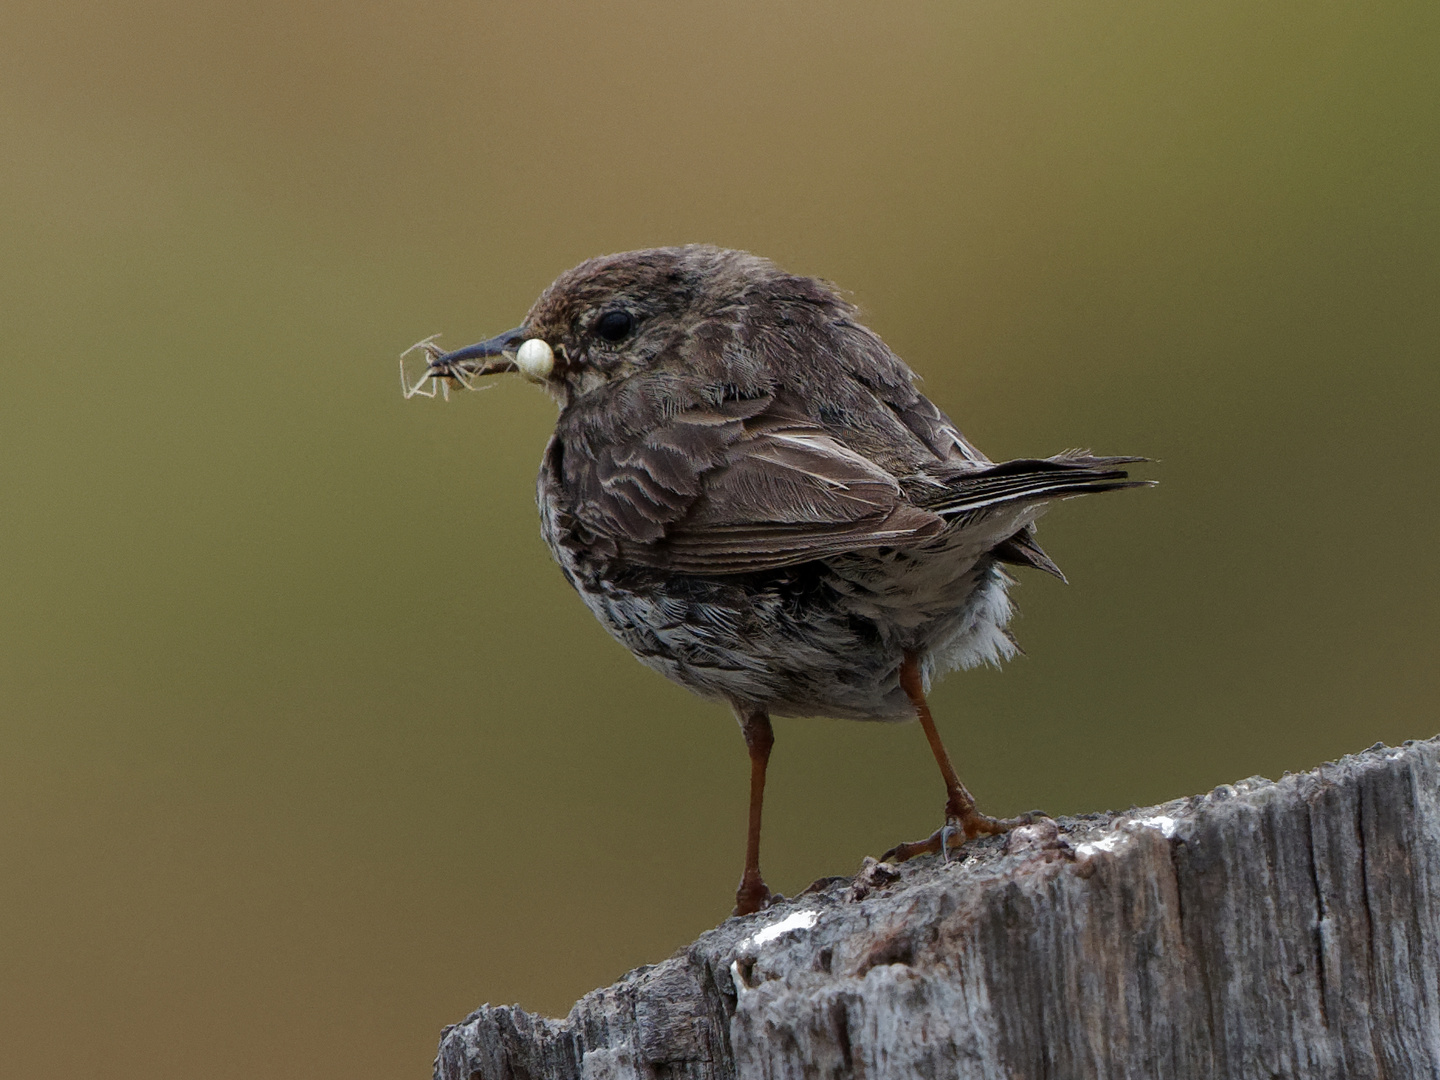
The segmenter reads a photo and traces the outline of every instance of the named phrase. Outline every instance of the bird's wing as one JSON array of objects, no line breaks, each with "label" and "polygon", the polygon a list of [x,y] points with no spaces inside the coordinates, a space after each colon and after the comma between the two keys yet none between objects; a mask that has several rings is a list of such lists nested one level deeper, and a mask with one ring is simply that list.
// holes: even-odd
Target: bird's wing
[{"label": "bird's wing", "polygon": [[790,565],[853,550],[907,542],[934,535],[945,527],[941,516],[908,503],[895,477],[797,413],[775,394],[757,398],[691,407],[632,437],[595,446],[591,454],[566,453],[562,469],[574,514],[588,529],[612,540],[624,560],[689,573],[712,575],[748,572]]},{"label": "bird's wing", "polygon": [[[895,476],[804,415],[803,409],[782,390],[643,412],[632,418],[623,399],[557,437],[547,468],[564,491],[564,507],[597,543],[625,562],[702,575],[724,575],[778,568],[858,550],[922,542],[955,525],[1008,514],[1017,507],[1076,495],[1138,485],[1119,466],[1142,458],[1098,458],[1076,450],[1047,459],[1024,459],[936,471],[918,502],[909,499]],[[998,557],[1058,573],[1058,569],[1030,542],[1000,534]]]}]

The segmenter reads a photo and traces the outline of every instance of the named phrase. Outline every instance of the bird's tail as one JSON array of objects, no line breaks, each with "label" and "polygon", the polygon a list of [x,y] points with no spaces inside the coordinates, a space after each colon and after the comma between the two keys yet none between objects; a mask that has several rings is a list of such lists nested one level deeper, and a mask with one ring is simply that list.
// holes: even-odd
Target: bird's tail
[{"label": "bird's tail", "polygon": [[1044,459],[1016,459],[958,475],[951,479],[947,490],[925,504],[926,509],[946,517],[986,509],[997,505],[1049,500],[1132,487],[1153,486],[1154,480],[1129,480],[1127,471],[1116,466],[1146,461],[1150,459],[1130,456],[1098,457],[1081,450],[1072,450]]}]

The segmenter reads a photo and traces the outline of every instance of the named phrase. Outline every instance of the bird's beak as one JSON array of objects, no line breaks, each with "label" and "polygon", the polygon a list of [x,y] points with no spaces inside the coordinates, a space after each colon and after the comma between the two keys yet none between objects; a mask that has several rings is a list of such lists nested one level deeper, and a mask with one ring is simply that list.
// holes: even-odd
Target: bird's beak
[{"label": "bird's beak", "polygon": [[469,346],[447,353],[434,352],[429,355],[428,363],[432,376],[443,377],[457,369],[469,376],[479,376],[518,371],[513,355],[529,335],[523,326]]}]

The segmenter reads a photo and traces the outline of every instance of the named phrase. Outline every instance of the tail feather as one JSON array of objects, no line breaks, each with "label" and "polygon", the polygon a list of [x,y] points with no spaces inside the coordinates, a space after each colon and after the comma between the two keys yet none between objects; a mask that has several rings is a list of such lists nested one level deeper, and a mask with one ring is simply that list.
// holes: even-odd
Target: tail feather
[{"label": "tail feather", "polygon": [[1094,457],[1083,451],[1072,450],[1046,459],[1017,459],[954,476],[948,490],[926,503],[925,509],[945,516],[979,510],[1000,504],[1048,500],[1131,487],[1153,486],[1153,481],[1128,479],[1128,472],[1115,466],[1149,460],[1141,457]]},{"label": "tail feather", "polygon": [[1012,565],[1027,566],[1049,573],[1064,583],[1068,583],[1068,579],[1058,566],[1034,539],[1034,526],[1030,525],[1023,529],[992,549],[992,554],[1002,562]]}]

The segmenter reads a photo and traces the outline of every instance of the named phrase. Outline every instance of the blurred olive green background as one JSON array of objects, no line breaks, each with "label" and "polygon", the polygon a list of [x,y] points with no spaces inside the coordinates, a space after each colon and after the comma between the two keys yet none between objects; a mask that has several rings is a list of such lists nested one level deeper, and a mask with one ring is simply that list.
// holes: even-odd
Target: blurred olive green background
[{"label": "blurred olive green background", "polygon": [[[1028,575],[1018,594],[1024,660],[945,681],[933,699],[961,771],[989,811],[1080,811],[1147,803],[1438,731],[1440,444],[1440,8],[1432,4],[788,3],[103,3],[10,0],[0,12],[0,1044],[6,1076],[389,1078],[426,1075],[439,1029],[488,999],[562,1013],[581,992],[667,954],[728,914],[742,854],[746,761],[732,718],[637,665],[572,596],[537,537],[532,477],[554,416],[549,400],[516,380],[448,403],[401,399],[395,355],[428,333],[456,346],[513,326],[556,273],[598,252],[694,240],[746,248],[841,283],[972,439],[995,458],[1082,447],[1155,456],[1161,488],[1069,503],[1044,520],[1041,537],[1074,584]],[[918,729],[782,719],[771,774],[764,862],[772,885],[789,893],[937,825],[943,790]]]}]

